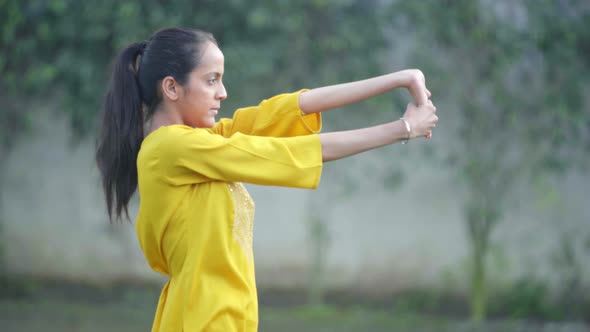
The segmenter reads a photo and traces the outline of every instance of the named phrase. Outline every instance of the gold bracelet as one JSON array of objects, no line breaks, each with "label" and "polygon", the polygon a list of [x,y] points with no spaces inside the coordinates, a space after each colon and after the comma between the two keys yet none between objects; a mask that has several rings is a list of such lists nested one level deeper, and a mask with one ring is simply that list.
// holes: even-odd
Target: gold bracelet
[{"label": "gold bracelet", "polygon": [[407,133],[407,137],[403,142],[402,140],[402,144],[406,144],[409,140],[411,137],[411,126],[409,122],[403,117],[401,117],[400,120],[404,123]]}]

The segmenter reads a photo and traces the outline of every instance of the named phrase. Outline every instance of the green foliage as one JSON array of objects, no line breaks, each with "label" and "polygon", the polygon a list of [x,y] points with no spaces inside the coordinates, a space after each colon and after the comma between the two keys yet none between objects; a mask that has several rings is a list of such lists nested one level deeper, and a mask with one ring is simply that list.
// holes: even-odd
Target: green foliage
[{"label": "green foliage", "polygon": [[[424,45],[430,45],[431,55],[444,54],[451,58],[447,62],[420,58],[435,65],[437,75],[444,79],[430,81],[433,94],[455,99],[461,122],[458,127],[459,141],[449,157],[468,193],[464,201],[465,218],[472,251],[472,299],[473,317],[477,320],[485,317],[486,288],[485,267],[492,232],[510,205],[512,188],[528,177],[535,179],[548,172],[563,172],[567,167],[588,165],[588,152],[590,148],[590,123],[587,116],[584,94],[590,84],[590,34],[586,24],[590,19],[590,6],[584,1],[529,0],[506,2],[481,2],[468,0],[448,1],[427,0],[418,2],[398,1],[391,8],[391,14],[402,16],[405,30],[414,31]],[[425,49],[419,47],[419,52],[424,53]]]},{"label": "green foliage", "polygon": [[[460,135],[466,142],[476,139],[476,145],[483,145],[483,152],[496,159],[498,153],[497,149],[485,150],[491,142],[488,135],[494,135],[497,139],[499,133],[509,138],[510,145],[524,143],[525,157],[532,159],[529,165],[539,170],[556,169],[574,155],[589,148],[588,121],[584,109],[584,92],[589,82],[590,62],[587,56],[590,52],[590,34],[586,24],[590,18],[590,6],[582,1],[518,1],[502,3],[483,3],[467,0],[441,2],[432,0],[418,2],[403,1],[392,7],[392,13],[403,16],[408,24],[417,31],[423,43],[435,45],[433,51],[451,55],[455,61],[438,70],[445,77],[462,80],[462,92],[457,95],[460,110],[466,119],[466,124],[461,130]],[[456,85],[447,81],[436,81],[433,90],[439,94],[453,93],[449,88]],[[581,143],[569,151],[565,145],[572,142]]]},{"label": "green foliage", "polygon": [[584,288],[584,267],[587,263],[590,256],[590,232],[586,231],[561,230],[559,244],[550,257],[550,261],[560,285],[557,301],[561,308],[568,308],[563,312],[563,316],[567,318],[573,318],[582,317],[590,312],[590,296],[586,293],[579,291]]},{"label": "green foliage", "polygon": [[434,291],[430,289],[410,289],[398,294],[394,298],[394,303],[393,307],[394,313],[399,314],[425,313],[440,312],[443,308],[443,302],[447,305],[449,305],[449,298],[445,298],[439,291]]},{"label": "green foliage", "polygon": [[2,268],[3,264],[0,267],[0,299],[4,299],[8,298],[13,299],[18,299],[31,297],[35,292],[39,286],[38,283],[33,280],[29,280],[12,277],[7,276]]},{"label": "green foliage", "polygon": [[[0,3],[1,38],[0,77],[1,97],[15,101],[12,105],[4,101],[0,110],[1,124],[5,143],[24,127],[26,115],[36,110],[16,109],[16,104],[29,98],[48,98],[58,92],[63,102],[62,106],[77,134],[85,134],[92,128],[106,85],[109,65],[116,53],[129,43],[148,38],[153,31],[166,26],[187,26],[201,28],[214,32],[226,54],[229,106],[235,107],[258,101],[269,94],[296,89],[319,82],[343,80],[377,71],[376,55],[384,42],[377,25],[371,24],[379,21],[378,11],[372,3],[346,2],[331,0],[293,3],[284,1],[195,1],[178,0],[165,2],[150,0],[140,2],[107,0],[96,3],[64,0],[34,1],[5,0]],[[376,52],[368,56],[365,51],[370,48]]]},{"label": "green foliage", "polygon": [[505,289],[494,294],[490,300],[490,310],[491,314],[505,316],[517,319],[529,319],[558,320],[563,318],[564,312],[567,309],[551,301],[548,285],[542,281],[531,278],[521,278]]}]

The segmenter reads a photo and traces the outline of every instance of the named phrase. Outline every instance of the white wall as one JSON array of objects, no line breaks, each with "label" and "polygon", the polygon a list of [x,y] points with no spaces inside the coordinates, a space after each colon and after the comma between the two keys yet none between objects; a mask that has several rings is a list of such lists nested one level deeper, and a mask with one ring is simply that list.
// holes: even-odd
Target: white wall
[{"label": "white wall", "polygon": [[[465,277],[468,251],[460,201],[464,194],[447,167],[424,156],[423,146],[430,144],[441,150],[448,143],[443,133],[431,142],[413,142],[405,146],[399,145],[326,165],[318,191],[252,186],[247,186],[256,201],[255,254],[260,287],[302,287],[308,280],[310,257],[308,223],[312,215],[320,218],[329,230],[326,265],[326,279],[329,287],[344,287],[367,291],[384,291],[423,285],[466,289]],[[71,144],[67,124],[61,118],[48,116],[35,121],[33,134],[21,140],[9,154],[4,175],[5,185],[2,189],[2,242],[8,270],[13,273],[105,283],[128,279],[145,282],[164,280],[148,268],[138,247],[133,224],[108,224],[97,172],[93,160],[93,144],[88,141]],[[581,239],[589,234],[590,208],[585,190],[590,176],[570,174],[557,183],[553,189],[559,203],[550,208],[540,208],[536,193],[525,189],[493,235],[494,248],[490,266],[491,280],[497,282],[509,281],[527,272],[557,283],[562,275],[551,262],[563,232],[573,234],[588,285],[589,255],[582,252]],[[400,167],[403,171],[403,183],[393,190],[385,188],[379,175],[387,169]],[[342,194],[348,183],[355,188],[352,193]]]}]

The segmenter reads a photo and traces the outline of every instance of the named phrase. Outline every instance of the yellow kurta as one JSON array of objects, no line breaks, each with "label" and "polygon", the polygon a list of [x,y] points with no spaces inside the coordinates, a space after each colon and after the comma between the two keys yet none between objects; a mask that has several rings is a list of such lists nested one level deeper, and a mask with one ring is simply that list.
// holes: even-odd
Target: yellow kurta
[{"label": "yellow kurta", "polygon": [[161,127],[147,136],[142,144],[137,161],[140,204],[136,227],[141,247],[149,264],[155,270],[170,277],[160,296],[152,330],[160,332],[201,331],[256,331],[258,324],[258,310],[252,246],[254,204],[241,182],[291,187],[314,188],[319,184],[322,166],[321,145],[317,133],[321,127],[321,117],[317,114],[303,116],[298,106],[299,92],[276,96],[256,106],[237,110],[232,119],[221,119],[213,129],[202,129],[179,125]]}]

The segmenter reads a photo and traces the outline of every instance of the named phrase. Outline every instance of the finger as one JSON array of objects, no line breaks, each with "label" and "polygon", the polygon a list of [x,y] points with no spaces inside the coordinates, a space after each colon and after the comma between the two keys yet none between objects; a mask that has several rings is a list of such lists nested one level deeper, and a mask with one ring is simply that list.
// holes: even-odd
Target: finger
[{"label": "finger", "polygon": [[428,98],[430,98],[432,94],[431,93],[428,89],[426,89],[426,93]]},{"label": "finger", "polygon": [[431,116],[432,115],[436,112],[436,108],[430,99],[426,101],[427,102],[425,106],[427,106],[426,111],[431,112]]}]

